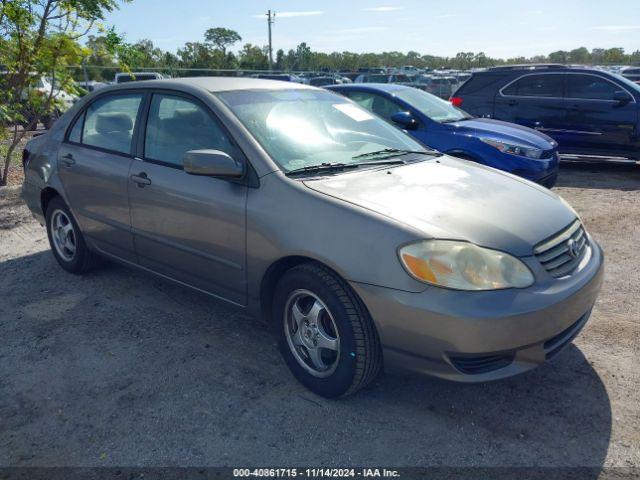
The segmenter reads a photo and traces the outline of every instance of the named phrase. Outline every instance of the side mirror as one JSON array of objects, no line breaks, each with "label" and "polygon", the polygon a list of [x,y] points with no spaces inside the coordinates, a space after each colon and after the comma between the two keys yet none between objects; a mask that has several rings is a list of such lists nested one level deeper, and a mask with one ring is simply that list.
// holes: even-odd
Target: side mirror
[{"label": "side mirror", "polygon": [[184,171],[189,174],[194,175],[238,178],[242,176],[244,172],[243,165],[237,162],[226,153],[218,150],[207,150],[192,150],[185,153],[182,158]]},{"label": "side mirror", "polygon": [[395,112],[391,117],[391,120],[396,124],[402,128],[406,130],[413,130],[417,129],[418,125],[417,121],[410,112],[407,111]]},{"label": "side mirror", "polygon": [[626,105],[632,101],[632,99],[630,95],[625,91],[621,90],[614,92],[613,100],[617,102],[619,106],[623,106]]}]

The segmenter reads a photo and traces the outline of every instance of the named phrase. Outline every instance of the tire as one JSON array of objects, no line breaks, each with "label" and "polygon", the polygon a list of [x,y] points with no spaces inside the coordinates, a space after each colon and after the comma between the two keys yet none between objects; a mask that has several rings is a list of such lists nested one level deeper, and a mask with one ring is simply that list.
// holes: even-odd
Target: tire
[{"label": "tire", "polygon": [[382,364],[382,355],[378,336],[373,322],[361,301],[344,280],[327,268],[315,263],[308,263],[294,267],[283,276],[276,286],[273,305],[273,317],[279,332],[279,347],[286,363],[297,380],[316,394],[328,398],[332,398],[349,395],[370,384],[379,374]]},{"label": "tire", "polygon": [[88,249],[76,220],[61,197],[55,196],[48,204],[45,216],[47,233],[52,253],[61,267],[70,273],[81,274],[89,271],[100,263],[100,257]]}]

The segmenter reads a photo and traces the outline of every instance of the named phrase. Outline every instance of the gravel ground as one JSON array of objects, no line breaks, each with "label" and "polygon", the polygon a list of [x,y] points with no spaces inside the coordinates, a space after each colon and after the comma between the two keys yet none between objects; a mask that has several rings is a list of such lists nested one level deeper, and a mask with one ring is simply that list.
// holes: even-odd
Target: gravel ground
[{"label": "gravel ground", "polygon": [[84,277],[73,276],[60,269],[49,252],[44,229],[33,220],[14,189],[0,190],[0,393],[0,466],[285,466],[300,465],[327,466],[573,466],[629,468],[640,468],[639,319],[640,169],[634,166],[563,165],[557,191],[576,207],[590,232],[602,244],[607,256],[605,285],[592,317],[582,334],[556,361],[520,377],[489,384],[465,385],[425,378],[383,376],[373,387],[345,400],[330,401],[315,396],[296,383],[284,365],[265,326],[212,299],[158,279],[111,264]]}]

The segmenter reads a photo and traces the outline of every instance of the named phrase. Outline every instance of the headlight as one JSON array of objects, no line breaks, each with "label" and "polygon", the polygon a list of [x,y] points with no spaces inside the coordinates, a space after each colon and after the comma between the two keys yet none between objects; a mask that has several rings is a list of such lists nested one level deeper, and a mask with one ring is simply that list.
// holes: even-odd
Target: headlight
[{"label": "headlight", "polygon": [[517,143],[509,143],[487,138],[480,138],[481,141],[495,148],[504,153],[536,159],[540,159],[543,153],[543,150],[538,148],[516,144]]},{"label": "headlight", "polygon": [[432,285],[462,290],[494,290],[510,288],[526,288],[534,283],[533,275],[526,265],[518,259],[506,253],[481,247],[465,242],[445,240],[426,240],[404,246],[399,249],[400,260],[404,267],[411,276],[418,280]]}]

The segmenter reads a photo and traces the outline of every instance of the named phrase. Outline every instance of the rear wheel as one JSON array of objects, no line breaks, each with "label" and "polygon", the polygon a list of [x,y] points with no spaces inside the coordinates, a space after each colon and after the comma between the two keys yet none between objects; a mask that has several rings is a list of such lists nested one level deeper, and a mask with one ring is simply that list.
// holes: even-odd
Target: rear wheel
[{"label": "rear wheel", "polygon": [[81,232],[71,212],[61,197],[54,197],[48,204],[45,217],[49,242],[54,256],[62,268],[72,273],[83,273],[95,267],[99,262],[100,258],[93,252],[88,249]]},{"label": "rear wheel", "polygon": [[277,285],[274,300],[273,318],[280,324],[280,348],[285,361],[296,378],[304,385],[317,394],[329,398],[351,394],[371,383],[380,372],[382,357],[378,336],[370,316],[351,288],[335,273],[320,265],[310,263],[295,267],[286,273]]}]

